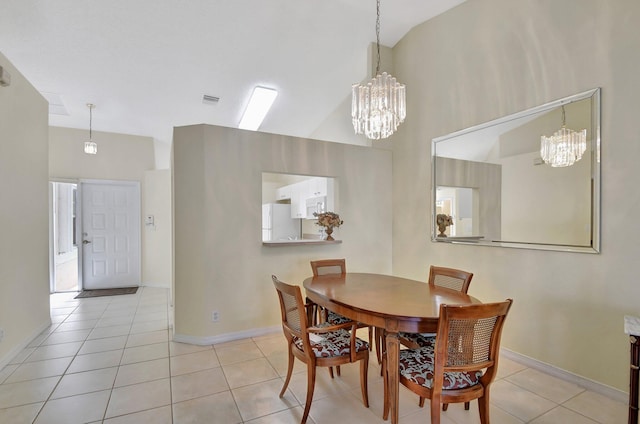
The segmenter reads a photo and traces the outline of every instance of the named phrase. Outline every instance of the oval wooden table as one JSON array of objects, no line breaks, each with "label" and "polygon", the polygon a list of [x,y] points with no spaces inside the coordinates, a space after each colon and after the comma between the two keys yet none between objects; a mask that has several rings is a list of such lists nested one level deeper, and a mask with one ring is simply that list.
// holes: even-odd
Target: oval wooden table
[{"label": "oval wooden table", "polygon": [[392,371],[388,373],[388,382],[387,391],[392,424],[398,424],[399,383],[398,374],[400,345],[397,332],[436,332],[440,305],[445,304],[461,304],[480,303],[480,301],[466,294],[443,288],[431,286],[427,283],[388,275],[361,273],[348,273],[346,274],[331,274],[305,279],[303,283],[307,297],[315,303],[351,319],[384,330],[385,334],[386,356],[387,369]]}]

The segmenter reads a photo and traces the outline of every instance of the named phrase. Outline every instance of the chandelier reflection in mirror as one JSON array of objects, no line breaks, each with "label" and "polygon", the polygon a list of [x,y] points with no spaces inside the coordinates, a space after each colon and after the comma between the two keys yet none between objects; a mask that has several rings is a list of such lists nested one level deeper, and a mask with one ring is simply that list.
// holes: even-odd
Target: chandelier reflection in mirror
[{"label": "chandelier reflection in mirror", "polygon": [[377,1],[376,38],[377,58],[376,77],[371,79],[366,85],[356,84],[352,85],[352,118],[355,134],[364,134],[367,138],[376,140],[387,138],[395,132],[399,124],[403,122],[406,116],[406,92],[405,85],[397,82],[396,78],[385,72],[380,75],[380,0]]},{"label": "chandelier reflection in mirror", "polygon": [[98,151],[97,145],[98,144],[93,141],[92,140],[92,111],[95,106],[95,105],[90,103],[86,105],[89,109],[90,114],[89,129],[89,141],[85,141],[84,144],[84,152],[88,154],[97,154],[97,149]]},{"label": "chandelier reflection in mirror", "polygon": [[541,136],[541,156],[544,162],[554,167],[565,167],[570,166],[581,159],[586,149],[586,136],[587,130],[576,131],[566,128],[565,115],[565,109],[562,105],[562,128],[554,133],[552,136]]}]

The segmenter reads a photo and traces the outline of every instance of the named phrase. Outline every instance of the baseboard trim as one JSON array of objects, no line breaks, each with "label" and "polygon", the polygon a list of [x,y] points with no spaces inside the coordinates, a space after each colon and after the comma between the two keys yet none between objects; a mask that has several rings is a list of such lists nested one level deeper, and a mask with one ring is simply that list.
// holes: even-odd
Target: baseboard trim
[{"label": "baseboard trim", "polygon": [[574,384],[622,403],[627,403],[629,399],[629,394],[623,391],[589,379],[554,366],[510,350],[501,347],[501,356],[550,375]]},{"label": "baseboard trim", "polygon": [[239,332],[227,333],[214,336],[201,337],[185,335],[174,333],[173,337],[173,341],[198,345],[210,345],[223,343],[247,338],[263,336],[272,334],[283,331],[281,326],[274,326],[241,331]]},{"label": "baseboard trim", "polygon": [[21,343],[20,343],[6,353],[0,360],[0,370],[10,363],[13,358],[17,356],[20,352],[31,344],[44,330],[52,325],[51,321],[43,324],[39,327],[29,336]]}]

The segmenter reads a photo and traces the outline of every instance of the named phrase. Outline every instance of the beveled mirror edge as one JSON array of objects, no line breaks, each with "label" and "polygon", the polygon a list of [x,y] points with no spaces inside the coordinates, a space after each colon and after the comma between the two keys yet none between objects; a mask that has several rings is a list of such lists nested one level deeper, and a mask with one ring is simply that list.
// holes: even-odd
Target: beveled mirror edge
[{"label": "beveled mirror edge", "polygon": [[[539,250],[584,253],[600,253],[600,224],[601,204],[600,187],[601,169],[600,164],[601,142],[601,87],[589,90],[546,103],[535,107],[467,128],[442,136],[432,139],[431,148],[431,241],[437,243],[459,244]],[[469,239],[437,238],[436,209],[436,147],[437,143],[489,127],[555,108],[587,98],[592,98],[592,127],[593,135],[591,144],[592,194],[592,210],[591,219],[592,229],[591,246],[581,246],[517,242],[498,242]]]}]

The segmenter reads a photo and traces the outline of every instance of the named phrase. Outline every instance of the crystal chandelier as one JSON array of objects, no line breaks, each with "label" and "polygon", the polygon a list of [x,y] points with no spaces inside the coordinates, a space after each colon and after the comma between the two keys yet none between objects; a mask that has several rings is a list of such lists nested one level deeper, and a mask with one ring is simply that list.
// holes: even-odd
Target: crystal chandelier
[{"label": "crystal chandelier", "polygon": [[95,105],[90,103],[86,105],[89,109],[90,114],[89,131],[89,141],[85,141],[84,144],[84,152],[88,154],[97,154],[97,149],[98,151],[97,145],[98,144],[93,141],[92,140],[92,111],[95,106]]},{"label": "crystal chandelier", "polygon": [[371,79],[366,85],[356,84],[352,85],[352,117],[355,134],[363,134],[370,139],[385,139],[394,133],[399,124],[403,122],[406,116],[406,94],[405,85],[397,82],[396,78],[385,72],[380,75],[380,0],[377,1],[376,38],[377,58],[376,77]]},{"label": "crystal chandelier", "polygon": [[565,167],[570,166],[581,159],[586,149],[586,128],[578,132],[565,127],[565,109],[562,105],[562,128],[554,133],[552,136],[541,136],[541,156],[544,162],[554,167]]}]

